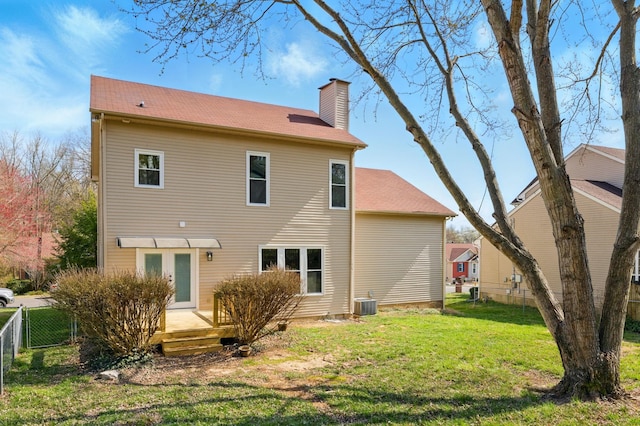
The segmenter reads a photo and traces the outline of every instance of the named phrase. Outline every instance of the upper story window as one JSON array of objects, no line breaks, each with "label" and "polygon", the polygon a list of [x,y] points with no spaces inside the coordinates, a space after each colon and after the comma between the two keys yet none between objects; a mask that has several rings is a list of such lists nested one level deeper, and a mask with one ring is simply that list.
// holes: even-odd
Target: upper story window
[{"label": "upper story window", "polygon": [[348,209],[349,187],[349,165],[348,161],[334,160],[330,160],[330,208],[335,209]]},{"label": "upper story window", "polygon": [[161,189],[164,187],[164,153],[160,151],[153,151],[149,150],[135,149],[135,176],[134,187],[158,188]]},{"label": "upper story window", "polygon": [[269,192],[269,176],[270,168],[269,153],[247,152],[247,168],[246,172],[247,176],[247,205],[257,205],[268,206],[270,201]]},{"label": "upper story window", "polygon": [[464,272],[464,263],[460,262],[457,265],[457,272]]}]

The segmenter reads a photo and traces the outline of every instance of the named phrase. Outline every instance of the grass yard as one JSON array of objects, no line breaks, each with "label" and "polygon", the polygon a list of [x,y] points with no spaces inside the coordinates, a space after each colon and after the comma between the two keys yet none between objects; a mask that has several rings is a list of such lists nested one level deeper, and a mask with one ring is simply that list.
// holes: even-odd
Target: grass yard
[{"label": "grass yard", "polygon": [[640,393],[640,340],[636,334],[626,335],[622,365],[622,379],[632,398],[622,402],[586,403],[575,401],[559,405],[543,400],[539,391],[556,384],[562,372],[557,350],[535,309],[489,303],[474,305],[466,301],[467,295],[456,295],[448,299],[448,315],[431,310],[390,310],[356,321],[331,322],[319,321],[295,324],[284,334],[271,337],[250,358],[235,358],[226,353],[176,359],[157,357],[152,365],[123,370],[119,383],[102,381],[79,368],[77,347],[64,347],[27,351],[20,355],[6,379],[6,395],[0,399],[0,425],[66,424],[141,425],[165,424],[284,425],[319,424],[522,424],[527,425],[640,424],[640,409],[637,397]]},{"label": "grass yard", "polygon": [[8,322],[11,317],[16,310],[17,309],[9,308],[1,308],[0,311],[0,329]]}]

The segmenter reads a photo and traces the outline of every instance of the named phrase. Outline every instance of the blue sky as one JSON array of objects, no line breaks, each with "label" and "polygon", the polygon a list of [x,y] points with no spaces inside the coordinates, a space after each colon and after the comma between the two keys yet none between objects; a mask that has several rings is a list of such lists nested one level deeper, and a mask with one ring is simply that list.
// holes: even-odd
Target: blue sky
[{"label": "blue sky", "polygon": [[[187,54],[169,63],[163,71],[161,65],[152,61],[154,55],[141,53],[149,39],[136,31],[133,17],[121,13],[111,0],[76,1],[0,0],[0,132],[19,131],[25,138],[37,131],[50,140],[59,140],[65,133],[89,127],[89,79],[91,74],[191,91],[309,109],[317,111],[319,87],[333,77],[348,79],[352,70],[335,60],[324,39],[310,29],[297,25],[291,32],[275,28],[265,36],[270,49],[265,58],[265,68],[270,78],[262,80],[250,68],[241,74],[239,68],[225,63],[214,66],[209,60]],[[372,102],[357,104],[351,116],[351,132],[370,146],[356,155],[356,166],[391,170],[456,212],[458,208],[433,171],[425,155],[411,139],[402,122],[385,102],[378,104],[376,111]],[[510,202],[533,177],[534,172],[524,146],[519,139],[501,138],[490,143],[487,149],[493,149],[495,164],[505,198]],[[481,213],[490,222],[491,211],[481,175],[466,141],[451,139],[437,142],[447,163],[476,208],[482,206]],[[351,88],[352,99],[356,98],[365,81],[355,79]],[[505,88],[498,90],[496,102],[510,103]],[[467,225],[466,220],[460,217],[452,221],[455,226]],[[478,43],[482,43],[483,33],[478,31]],[[117,0],[117,4],[126,5],[127,0]],[[615,139],[609,146],[621,146]]]}]

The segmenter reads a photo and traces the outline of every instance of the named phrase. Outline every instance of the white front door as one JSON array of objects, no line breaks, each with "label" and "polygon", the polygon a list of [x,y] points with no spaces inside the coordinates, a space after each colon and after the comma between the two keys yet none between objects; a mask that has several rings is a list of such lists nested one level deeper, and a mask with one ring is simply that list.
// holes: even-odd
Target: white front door
[{"label": "white front door", "polygon": [[138,260],[138,268],[146,274],[162,274],[168,277],[175,290],[173,300],[169,307],[171,309],[192,308],[196,306],[196,254],[195,250],[183,249],[140,249]]}]

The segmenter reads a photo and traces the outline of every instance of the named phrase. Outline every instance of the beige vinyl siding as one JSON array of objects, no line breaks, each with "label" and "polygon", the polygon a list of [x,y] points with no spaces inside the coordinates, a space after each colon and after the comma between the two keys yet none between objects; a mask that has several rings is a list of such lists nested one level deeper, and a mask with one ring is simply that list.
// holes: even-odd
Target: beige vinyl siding
[{"label": "beige vinyl siding", "polygon": [[368,214],[356,212],[355,233],[355,297],[368,297],[371,290],[379,305],[389,305],[415,303],[436,302],[443,300],[444,265],[442,232],[443,218],[401,215]]},{"label": "beige vinyl siding", "polygon": [[595,153],[588,149],[584,149],[576,152],[566,160],[566,170],[571,179],[582,180],[590,180],[601,181],[609,183],[620,188],[622,187],[624,175],[624,163],[605,156],[600,153]]},{"label": "beige vinyl siding", "polygon": [[[135,267],[135,249],[119,249],[115,241],[117,236],[161,236],[216,237],[223,247],[214,251],[213,262],[206,262],[205,250],[200,249],[199,292],[199,309],[209,309],[212,305],[212,293],[216,283],[232,274],[258,272],[258,247],[268,245],[295,247],[315,246],[324,248],[324,295],[309,296],[300,312],[301,316],[349,313],[350,231],[350,211],[329,209],[329,159],[350,160],[350,149],[215,135],[211,133],[121,123],[108,121],[105,178],[108,183],[106,244],[108,267]],[[270,206],[246,206],[246,155],[247,151],[269,152],[270,158]],[[164,152],[164,189],[134,188],[134,152],[136,148]],[[178,226],[181,220],[187,224],[183,229]]]},{"label": "beige vinyl siding", "polygon": [[[618,214],[609,208],[579,193],[576,193],[577,206],[584,219],[587,244],[587,250],[592,277],[596,306],[601,306],[608,267],[617,228]],[[550,222],[541,197],[537,195],[511,214],[514,221],[516,231],[526,246],[538,261],[553,291],[561,301],[562,293],[556,247],[552,235]],[[512,285],[504,280],[511,277],[512,263],[483,238],[480,258],[482,263],[480,268],[482,292],[490,293],[500,297],[504,296],[504,290]],[[523,289],[527,283],[523,281]]]}]

